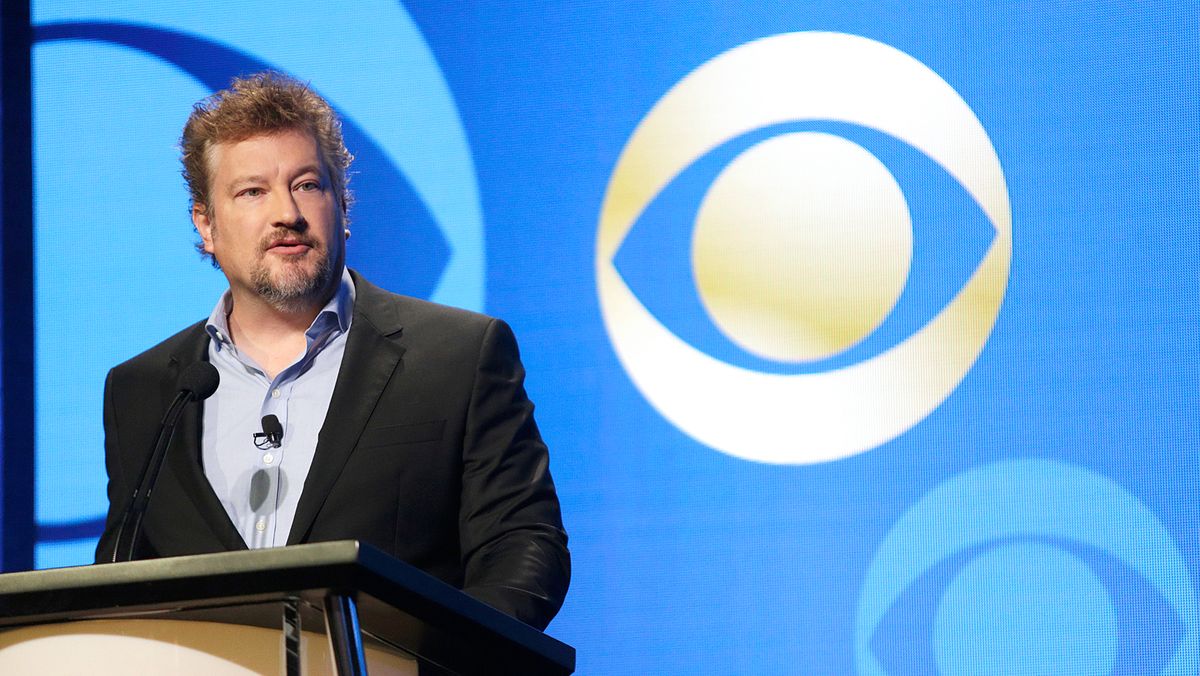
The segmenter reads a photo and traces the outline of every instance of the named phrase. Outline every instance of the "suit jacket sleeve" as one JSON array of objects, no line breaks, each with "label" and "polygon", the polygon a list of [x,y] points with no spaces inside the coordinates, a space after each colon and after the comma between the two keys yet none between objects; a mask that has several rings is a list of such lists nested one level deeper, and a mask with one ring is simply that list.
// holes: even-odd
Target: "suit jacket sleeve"
[{"label": "suit jacket sleeve", "polygon": [[464,592],[540,629],[546,626],[562,605],[570,578],[570,559],[558,501],[548,466],[548,453],[533,419],[533,407],[523,387],[524,373],[513,334],[505,322],[492,320],[485,332],[477,364],[463,439],[463,477],[460,514],[460,544],[464,567]]},{"label": "suit jacket sleeve", "polygon": [[111,369],[107,376],[104,389],[103,417],[105,433],[105,459],[108,478],[107,491],[109,508],[103,533],[98,543],[95,558],[97,563],[111,562],[116,546],[116,538],[120,515],[130,497],[120,474],[121,470],[116,451],[117,447],[115,416],[111,399],[113,375]]}]

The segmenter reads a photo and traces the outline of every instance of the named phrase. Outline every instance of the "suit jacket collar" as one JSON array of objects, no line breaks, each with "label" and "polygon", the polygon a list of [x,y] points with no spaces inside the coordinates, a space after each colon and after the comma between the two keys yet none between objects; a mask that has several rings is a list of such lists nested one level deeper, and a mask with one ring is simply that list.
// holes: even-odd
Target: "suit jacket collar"
[{"label": "suit jacket collar", "polygon": [[356,295],[353,321],[327,414],[319,436],[313,462],[304,483],[287,544],[304,543],[325,500],[353,451],[385,388],[392,379],[404,352],[398,340],[402,330],[401,319],[391,294],[371,284],[351,269]]},{"label": "suit jacket collar", "polygon": [[[287,544],[304,543],[330,490],[339,477],[380,397],[400,363],[404,350],[397,341],[402,331],[401,317],[391,294],[365,280],[356,271],[350,270],[355,286],[354,317],[327,414],[319,436],[314,458],[304,484]],[[222,545],[229,550],[246,549],[246,544],[232,523],[204,473],[201,463],[202,411],[201,406],[188,406],[181,418],[167,459],[192,503],[203,516]],[[164,401],[173,398],[179,374],[195,361],[208,361],[209,338],[202,322],[193,327],[170,358],[163,388]]]}]

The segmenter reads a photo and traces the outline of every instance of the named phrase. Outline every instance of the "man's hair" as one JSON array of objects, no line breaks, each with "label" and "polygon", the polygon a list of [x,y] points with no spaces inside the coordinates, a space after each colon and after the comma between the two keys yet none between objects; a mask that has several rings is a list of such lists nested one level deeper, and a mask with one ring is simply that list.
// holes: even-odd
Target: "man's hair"
[{"label": "man's hair", "polygon": [[211,212],[211,182],[209,158],[213,146],[223,143],[234,143],[261,135],[297,130],[312,134],[344,216],[348,211],[352,198],[347,186],[349,166],[354,158],[344,145],[339,118],[330,105],[304,83],[278,72],[268,71],[233,79],[229,87],[196,103],[184,128],[180,144],[184,178],[189,188],[192,204]]}]

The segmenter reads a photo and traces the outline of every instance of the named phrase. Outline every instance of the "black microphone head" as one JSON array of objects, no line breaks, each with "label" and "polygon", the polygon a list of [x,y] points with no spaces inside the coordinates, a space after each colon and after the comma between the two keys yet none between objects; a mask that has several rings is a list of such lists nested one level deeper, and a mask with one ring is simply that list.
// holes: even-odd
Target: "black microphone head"
[{"label": "black microphone head", "polygon": [[219,383],[219,375],[217,370],[210,362],[200,361],[194,363],[184,370],[178,382],[179,391],[190,393],[192,400],[201,401],[207,399],[217,390]]},{"label": "black microphone head", "polygon": [[269,439],[273,440],[281,438],[284,430],[280,421],[274,414],[268,414],[262,418],[261,422],[263,432],[267,435]]}]

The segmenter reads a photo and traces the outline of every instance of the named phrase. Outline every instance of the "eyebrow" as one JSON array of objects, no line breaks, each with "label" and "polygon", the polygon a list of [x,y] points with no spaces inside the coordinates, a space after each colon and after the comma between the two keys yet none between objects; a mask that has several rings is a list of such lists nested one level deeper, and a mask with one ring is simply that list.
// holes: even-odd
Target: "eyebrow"
[{"label": "eyebrow", "polygon": [[310,164],[299,168],[293,177],[298,177],[308,173],[313,173],[323,178],[323,173],[319,164]]},{"label": "eyebrow", "polygon": [[[258,174],[237,177],[230,184],[231,189],[236,189],[247,184],[264,183],[269,182],[265,176]],[[296,171],[292,180],[307,173],[312,173],[324,179],[324,175],[319,164],[309,164],[301,167]]]},{"label": "eyebrow", "polygon": [[229,184],[231,189],[235,189],[246,184],[265,183],[266,181],[265,177],[261,175],[250,175],[236,178]]}]

